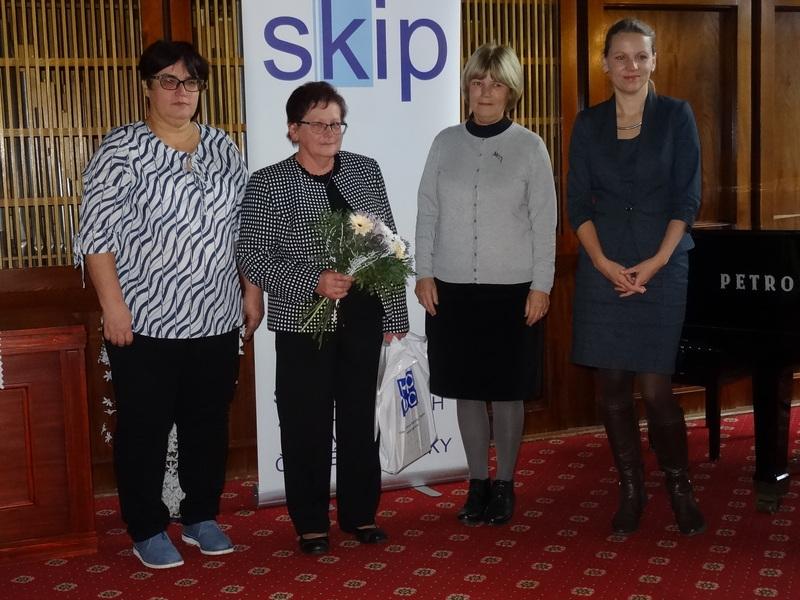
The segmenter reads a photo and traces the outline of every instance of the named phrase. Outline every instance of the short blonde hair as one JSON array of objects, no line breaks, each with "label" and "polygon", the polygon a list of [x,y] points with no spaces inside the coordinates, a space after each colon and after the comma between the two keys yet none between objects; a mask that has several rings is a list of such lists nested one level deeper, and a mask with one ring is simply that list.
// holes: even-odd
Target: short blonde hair
[{"label": "short blonde hair", "polygon": [[463,70],[461,84],[463,97],[468,99],[470,82],[474,79],[482,79],[487,73],[491,75],[492,79],[505,85],[509,88],[509,97],[506,111],[511,110],[517,103],[524,92],[522,67],[516,52],[509,46],[492,43],[487,43],[478,48],[468,60]]}]

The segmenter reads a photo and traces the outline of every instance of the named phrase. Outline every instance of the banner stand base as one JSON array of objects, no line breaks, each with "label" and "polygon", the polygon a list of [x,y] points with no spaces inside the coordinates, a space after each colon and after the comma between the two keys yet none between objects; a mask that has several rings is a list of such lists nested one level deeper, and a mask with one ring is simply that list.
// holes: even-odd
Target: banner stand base
[{"label": "banner stand base", "polygon": [[421,485],[419,486],[413,486],[415,490],[427,496],[432,497],[438,497],[442,495],[442,493],[426,485]]}]

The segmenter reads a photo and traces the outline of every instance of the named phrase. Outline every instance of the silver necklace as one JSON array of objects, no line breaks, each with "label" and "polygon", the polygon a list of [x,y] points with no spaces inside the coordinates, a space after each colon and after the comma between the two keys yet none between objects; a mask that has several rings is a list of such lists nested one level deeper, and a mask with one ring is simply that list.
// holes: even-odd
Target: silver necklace
[{"label": "silver necklace", "polygon": [[632,125],[624,126],[617,126],[616,129],[622,131],[637,129],[637,128],[641,127],[642,123],[641,120],[640,122]]}]

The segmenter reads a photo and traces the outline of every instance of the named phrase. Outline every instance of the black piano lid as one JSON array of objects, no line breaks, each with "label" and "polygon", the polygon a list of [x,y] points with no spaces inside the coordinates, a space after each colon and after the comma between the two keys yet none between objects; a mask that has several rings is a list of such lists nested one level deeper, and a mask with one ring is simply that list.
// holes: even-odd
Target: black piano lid
[{"label": "black piano lid", "polygon": [[719,329],[734,332],[774,335],[780,338],[800,336],[800,231],[771,231],[695,229],[691,232],[696,246],[690,253],[690,266],[685,331],[701,329],[708,331]]}]

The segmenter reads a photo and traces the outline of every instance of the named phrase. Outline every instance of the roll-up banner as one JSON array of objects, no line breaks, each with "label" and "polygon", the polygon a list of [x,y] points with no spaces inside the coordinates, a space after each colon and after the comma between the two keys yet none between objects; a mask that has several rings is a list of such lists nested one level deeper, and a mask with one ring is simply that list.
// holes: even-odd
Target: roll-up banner
[{"label": "roll-up banner", "polygon": [[[348,104],[347,129],[342,148],[375,158],[382,169],[399,234],[413,242],[417,188],[430,144],[438,131],[459,121],[460,0],[242,0],[248,164],[251,172],[288,157],[295,151],[287,139],[285,104],[292,90],[306,81],[325,80],[336,86]],[[275,404],[274,335],[262,325],[255,337],[259,480],[258,502],[261,506],[285,501],[278,418]],[[424,485],[464,478],[467,472],[463,448],[457,426],[454,401],[431,398],[439,438],[430,453],[397,475],[383,475],[384,488]],[[415,298],[409,281],[408,296],[412,331],[424,334],[424,313]]]}]

